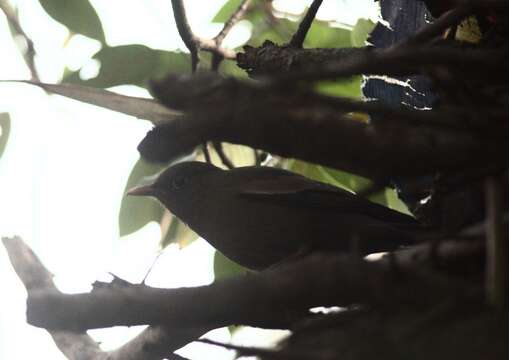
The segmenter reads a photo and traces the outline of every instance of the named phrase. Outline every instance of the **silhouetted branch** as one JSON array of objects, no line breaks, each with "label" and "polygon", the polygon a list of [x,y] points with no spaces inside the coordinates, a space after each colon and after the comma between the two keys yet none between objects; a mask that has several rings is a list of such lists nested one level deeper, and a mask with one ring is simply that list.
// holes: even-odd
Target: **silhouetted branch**
[{"label": "silhouetted branch", "polygon": [[235,58],[235,52],[223,48],[213,39],[205,39],[198,37],[193,33],[186,16],[185,8],[182,0],[171,0],[175,20],[179,34],[190,52],[192,63],[192,71],[195,72],[199,62],[199,58],[198,54],[199,50],[205,50],[221,56],[222,58],[233,59]]},{"label": "silhouetted branch", "polygon": [[99,288],[90,293],[68,295],[40,292],[32,294],[28,300],[28,322],[35,326],[62,329],[87,329],[119,325],[162,324],[176,328],[183,326],[192,327],[217,327],[234,324],[240,324],[264,327],[286,328],[304,315],[309,308],[319,306],[343,306],[353,304],[368,304],[385,307],[408,305],[414,307],[427,306],[448,297],[468,293],[472,289],[445,277],[409,270],[419,264],[414,257],[405,265],[404,258],[396,262],[405,272],[405,276],[399,277],[393,273],[394,264],[386,259],[377,263],[344,256],[318,254],[267,271],[242,277],[228,279],[211,285],[192,288],[160,289],[139,285],[122,288]]},{"label": "silhouetted branch", "polygon": [[298,29],[289,42],[288,46],[296,48],[302,48],[304,40],[315,17],[317,12],[323,1],[324,0],[313,0],[313,1],[303,19],[299,25]]},{"label": "silhouetted branch", "polygon": [[25,32],[18,19],[16,12],[7,0],[0,0],[0,9],[6,17],[9,24],[12,28],[18,34],[25,40],[26,44],[26,51],[21,53],[31,74],[31,80],[40,81],[37,69],[35,65],[35,56],[36,54],[33,42],[29,36]]},{"label": "silhouetted branch", "polygon": [[212,39],[216,42],[217,46],[221,45],[224,39],[235,25],[236,23],[240,21],[247,11],[250,5],[251,0],[242,0],[239,6],[236,10],[225,23],[221,31]]},{"label": "silhouetted branch", "polygon": [[407,46],[413,46],[424,43],[444,33],[450,27],[458,25],[465,18],[472,14],[473,8],[469,6],[462,5],[446,12],[433,22],[425,26],[408,39],[400,44],[397,44],[396,47]]},{"label": "silhouetted branch", "polygon": [[192,70],[194,72],[196,71],[199,60],[198,55],[199,50],[198,45],[199,40],[195,36],[192,31],[188,22],[183,0],[171,0],[171,2],[175,20],[179,34],[184,43],[190,52],[191,56]]},{"label": "silhouetted branch", "polygon": [[228,169],[232,169],[235,167],[234,165],[224,152],[224,150],[221,143],[219,142],[213,142],[213,146],[215,150],[222,162]]},{"label": "silhouetted branch", "polygon": [[[84,331],[63,331],[47,329],[57,346],[68,359],[96,360],[133,360],[137,359],[152,360],[159,360],[170,355],[174,351],[194,340],[211,329],[207,328],[183,328],[173,329],[155,326],[149,327],[136,337],[118,349],[108,352],[102,351],[94,340]],[[53,275],[48,271],[29,247],[18,237],[2,239],[10,259],[12,266],[27,289],[29,298],[35,294],[43,293],[56,295],[61,294],[55,286],[52,279]],[[46,314],[50,317],[54,314]]]},{"label": "silhouetted branch", "polygon": [[[380,104],[328,97],[305,91],[292,93],[285,87],[280,88],[247,83],[231,79],[213,79],[207,74],[207,79],[172,77],[153,85],[153,92],[166,106],[187,111],[185,117],[165,126],[157,127],[149,133],[139,146],[140,153],[150,160],[165,161],[190,151],[203,141],[222,141],[249,146],[286,157],[298,158],[358,174],[375,180],[403,176],[426,174],[438,171],[452,171],[484,162],[488,158],[497,159],[504,153],[501,149],[507,144],[504,140],[497,141],[490,138],[484,140],[478,132],[465,129],[458,131],[457,124],[469,117],[468,113],[445,110],[422,111],[407,109],[395,109]],[[345,115],[353,111],[363,111],[377,116],[377,123],[365,123]]]}]

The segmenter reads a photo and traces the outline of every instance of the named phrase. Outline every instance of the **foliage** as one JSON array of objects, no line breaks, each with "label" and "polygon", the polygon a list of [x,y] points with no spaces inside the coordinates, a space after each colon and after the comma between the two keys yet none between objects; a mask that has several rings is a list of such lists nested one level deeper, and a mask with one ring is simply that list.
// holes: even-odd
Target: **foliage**
[{"label": "foliage", "polygon": [[100,20],[95,10],[88,0],[68,0],[64,1],[56,0],[39,0],[44,9],[52,18],[68,28],[70,32],[84,35],[97,40],[105,44],[105,37]]},{"label": "foliage", "polygon": [[1,129],[0,138],[0,157],[1,157],[5,150],[8,140],[10,133],[11,122],[10,117],[8,113],[0,113],[0,131]]},{"label": "foliage", "polygon": [[[75,0],[67,2],[63,7],[59,1],[40,0],[47,13],[68,28],[73,33],[78,33],[99,40],[103,47],[91,58],[99,63],[100,69],[96,77],[88,79],[82,79],[79,71],[65,71],[64,83],[101,88],[106,88],[126,84],[147,87],[148,80],[160,78],[168,72],[186,74],[190,69],[190,57],[186,53],[152,49],[146,46],[136,44],[110,47],[106,44],[99,18],[87,0]],[[174,241],[184,247],[198,237],[184,224],[164,211],[156,201],[149,199],[134,199],[124,196],[121,205],[119,216],[119,235],[123,236],[133,233],[153,220],[161,224],[161,246],[165,247]],[[312,48],[325,48],[362,46],[374,24],[367,20],[362,19],[351,29],[338,27],[332,22],[314,21],[305,39],[304,47]],[[247,43],[256,46],[268,39],[281,44],[287,42],[296,30],[299,22],[294,19],[284,18],[275,18],[272,24],[267,24],[266,14],[263,6],[253,6],[252,10],[246,14],[246,20],[251,22],[253,30]],[[318,180],[355,191],[361,190],[369,185],[369,181],[350,174],[295,160],[288,160],[285,166],[291,170]],[[357,77],[347,81],[323,82],[318,85],[319,90],[332,96],[360,98],[360,78]],[[133,168],[127,181],[124,193],[130,188],[162,170],[167,164],[155,164],[139,159]],[[255,160],[253,151],[243,146],[223,144],[224,152],[236,166],[254,165]],[[215,272],[218,279],[241,271],[217,254],[215,261]],[[240,4],[240,0],[231,0],[226,2],[213,18],[212,22],[225,22],[231,14]],[[398,199],[388,193],[392,190],[376,195],[373,200],[403,210],[405,205],[397,201],[388,202],[387,198]],[[245,77],[245,73],[231,62],[223,62],[221,69],[222,74]],[[221,161],[214,149],[210,148],[213,163],[222,167]],[[203,160],[203,153],[197,152],[194,156]],[[254,4],[262,5],[262,1],[255,1]],[[210,55],[203,58],[210,60]]]}]

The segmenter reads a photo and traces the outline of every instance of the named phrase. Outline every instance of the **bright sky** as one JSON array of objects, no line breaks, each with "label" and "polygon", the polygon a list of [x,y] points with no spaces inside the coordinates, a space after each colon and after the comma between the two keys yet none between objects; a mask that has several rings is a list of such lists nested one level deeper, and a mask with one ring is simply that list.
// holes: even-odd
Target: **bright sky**
[{"label": "bright sky", "polygon": [[[131,169],[138,157],[136,146],[150,127],[148,122],[55,96],[47,96],[42,90],[26,85],[0,84],[0,112],[9,112],[12,120],[11,134],[6,151],[0,161],[0,236],[21,235],[32,247],[50,270],[56,275],[55,280],[62,291],[71,292],[88,291],[93,280],[107,278],[107,273],[111,272],[129,281],[138,282],[144,277],[158,251],[159,227],[155,224],[149,224],[135,234],[119,239],[117,218],[124,186]],[[160,49],[184,48],[171,19],[170,0],[91,0],[102,21],[108,44],[116,45],[137,43]],[[28,326],[25,321],[25,291],[10,266],[4,249],[0,245],[0,269],[3,291],[0,313],[0,359],[64,359],[45,330]],[[96,41],[76,35],[63,47],[68,35],[67,30],[47,16],[36,0],[18,0],[11,2],[19,6],[22,26],[36,44],[38,68],[43,82],[57,82],[64,65],[77,70],[100,47]],[[165,287],[194,286],[208,284],[213,280],[212,265],[213,249],[202,239],[182,250],[169,246],[158,260],[147,281],[149,285]],[[371,0],[325,0],[318,16],[353,24],[360,15],[376,19],[377,9]],[[2,55],[0,79],[28,79],[29,73],[11,37],[4,16],[0,13],[0,51]],[[222,26],[208,23],[224,0],[209,0],[206,7],[201,0],[186,0],[190,23],[197,34],[212,36]],[[108,349],[118,347],[137,333],[140,329],[116,328],[90,332]],[[192,359],[230,359],[233,355],[230,351],[194,343],[181,354]],[[235,336],[235,344],[268,345],[268,333],[246,329]],[[281,10],[296,12],[311,1],[279,0],[274,3]],[[238,26],[227,40],[232,44],[240,43],[249,29]],[[130,95],[149,96],[145,90],[130,85],[113,89]],[[208,336],[220,341],[230,341],[228,330],[221,329]],[[117,13],[122,7],[122,17]],[[95,71],[92,63],[89,71]]]}]

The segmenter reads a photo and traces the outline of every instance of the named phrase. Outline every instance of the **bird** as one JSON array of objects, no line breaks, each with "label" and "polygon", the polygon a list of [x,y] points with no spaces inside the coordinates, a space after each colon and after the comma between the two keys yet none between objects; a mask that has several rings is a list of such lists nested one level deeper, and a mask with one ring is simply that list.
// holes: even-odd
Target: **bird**
[{"label": "bird", "polygon": [[363,255],[394,250],[414,243],[414,233],[421,228],[413,217],[390,209],[332,185],[322,183],[283,169],[263,166],[248,166],[224,170],[208,163],[195,161],[187,161],[171,166],[159,174],[151,184],[137,186],[127,191],[130,196],[152,196],[159,200],[167,209],[218,250],[231,260],[246,268],[253,270],[262,270],[308,252],[329,251],[347,253],[355,251]]}]

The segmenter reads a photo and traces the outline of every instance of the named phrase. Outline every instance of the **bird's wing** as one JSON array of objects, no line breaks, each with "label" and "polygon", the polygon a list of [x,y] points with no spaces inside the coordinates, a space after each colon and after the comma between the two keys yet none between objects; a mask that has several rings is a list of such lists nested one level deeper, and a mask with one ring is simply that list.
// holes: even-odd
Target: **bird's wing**
[{"label": "bird's wing", "polygon": [[339,188],[312,180],[297,174],[280,169],[266,168],[261,172],[259,168],[250,174],[246,174],[246,181],[241,184],[238,190],[240,195],[261,201],[268,201],[293,207],[305,207],[311,210],[341,212],[352,214],[361,214],[371,218],[390,223],[412,225],[417,224],[416,220],[412,217],[375,203]]}]

